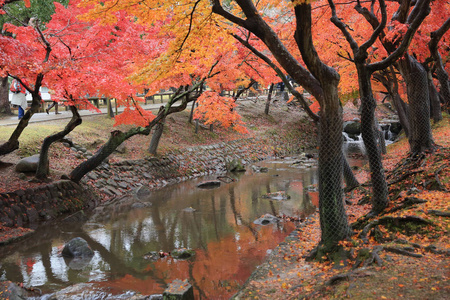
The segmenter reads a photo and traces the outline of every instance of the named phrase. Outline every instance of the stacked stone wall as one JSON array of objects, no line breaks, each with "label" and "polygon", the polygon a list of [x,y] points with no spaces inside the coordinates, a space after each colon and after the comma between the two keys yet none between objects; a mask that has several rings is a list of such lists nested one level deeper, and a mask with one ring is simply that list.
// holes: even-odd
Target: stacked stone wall
[{"label": "stacked stone wall", "polygon": [[40,222],[53,219],[65,214],[70,213],[86,208],[93,207],[96,205],[98,197],[93,191],[68,180],[60,180],[47,185],[40,186],[32,189],[20,190],[0,194],[0,222],[5,226],[11,227],[16,226],[24,226],[33,227]]}]

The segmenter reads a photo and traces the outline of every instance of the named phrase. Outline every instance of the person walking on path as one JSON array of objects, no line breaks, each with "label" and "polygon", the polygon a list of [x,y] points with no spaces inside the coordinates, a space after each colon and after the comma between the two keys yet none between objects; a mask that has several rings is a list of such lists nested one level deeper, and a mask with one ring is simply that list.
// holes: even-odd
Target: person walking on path
[{"label": "person walking on path", "polygon": [[13,78],[12,84],[11,82],[10,90],[13,94],[12,96],[11,103],[14,107],[18,106],[18,118],[19,120],[23,118],[26,109],[28,105],[27,103],[26,96],[26,90],[24,86],[17,80]]},{"label": "person walking on path", "polygon": [[46,110],[46,113],[49,114],[49,112],[55,105],[55,114],[61,114],[58,111],[58,103],[55,101],[53,101],[48,107]]}]

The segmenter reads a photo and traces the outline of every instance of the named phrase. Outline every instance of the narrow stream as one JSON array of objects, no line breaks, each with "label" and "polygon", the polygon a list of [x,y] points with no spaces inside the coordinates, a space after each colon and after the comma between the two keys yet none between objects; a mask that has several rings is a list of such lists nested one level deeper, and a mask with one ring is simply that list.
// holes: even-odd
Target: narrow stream
[{"label": "narrow stream", "polygon": [[[187,279],[193,285],[196,299],[227,299],[239,289],[272,249],[284,239],[296,226],[293,222],[281,222],[264,226],[252,223],[264,214],[304,217],[316,210],[308,197],[304,197],[304,188],[318,182],[316,168],[302,169],[293,166],[294,158],[276,161],[267,161],[258,165],[269,169],[267,173],[256,173],[249,168],[246,173],[231,175],[237,180],[228,184],[223,183],[217,189],[201,189],[196,187],[197,183],[214,178],[203,178],[169,186],[151,193],[148,197],[140,198],[137,205],[134,196],[128,196],[113,204],[96,209],[88,221],[68,224],[62,222],[41,228],[31,237],[14,245],[0,248],[0,279],[24,283],[25,287],[39,288],[45,295],[79,283],[92,283],[88,288],[84,287],[82,293],[86,295],[95,295],[90,299],[107,299],[113,295],[129,295],[130,290],[146,295],[162,293],[168,284],[175,279]],[[61,257],[61,251],[65,243],[75,237],[83,237],[96,254],[90,261],[74,262]],[[154,261],[143,258],[145,254],[151,251],[169,252],[177,248],[189,248],[195,250],[195,257],[185,260],[178,260],[168,256]],[[284,191],[291,197],[287,200],[271,200],[264,198],[264,194]]]}]

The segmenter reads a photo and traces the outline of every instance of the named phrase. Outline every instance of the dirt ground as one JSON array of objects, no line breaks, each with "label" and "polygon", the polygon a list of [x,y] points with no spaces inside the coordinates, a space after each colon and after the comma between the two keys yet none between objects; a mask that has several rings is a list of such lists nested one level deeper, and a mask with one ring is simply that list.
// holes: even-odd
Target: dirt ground
[{"label": "dirt ground", "polygon": [[[304,258],[320,241],[320,230],[318,214],[314,214],[298,231],[291,234],[292,240],[281,244],[247,282],[241,291],[236,295],[237,299],[447,299],[450,292],[448,255],[419,251],[423,256],[418,258],[387,252],[380,254],[383,264],[352,270],[351,264],[333,265],[328,262],[306,262]],[[242,102],[238,109],[249,131],[248,135],[242,135],[225,129],[217,128],[212,132],[202,126],[198,134],[194,134],[194,125],[188,123],[189,112],[179,113],[168,118],[159,149],[160,155],[172,150],[185,148],[194,145],[203,145],[252,136],[282,143],[287,143],[293,139],[302,139],[306,148],[315,148],[317,144],[315,129],[297,108],[278,101],[273,104],[269,117],[263,113],[264,99],[255,102],[251,101]],[[21,148],[13,153],[0,158],[0,192],[6,192],[35,186],[39,184],[31,181],[33,175],[29,174],[27,180],[20,179],[18,173],[14,171],[14,165],[20,158],[38,153],[40,144],[44,137],[64,126],[64,121],[49,122],[30,124],[21,140]],[[112,128],[113,121],[104,116],[88,117],[70,136],[72,140],[93,152],[106,141]],[[80,161],[70,149],[58,143],[51,147],[50,157],[51,179],[56,181],[63,174],[69,173]],[[123,154],[116,154],[111,157],[111,161],[140,158],[148,156],[147,150],[150,140],[149,136],[138,136],[125,143],[127,151]],[[362,196],[356,192],[347,196],[352,205],[346,206],[350,222],[354,222],[370,210],[369,205],[355,205]],[[358,117],[357,109],[351,103],[345,106],[344,120],[351,120]],[[448,219],[442,218],[447,239],[440,239],[439,249],[448,249]],[[7,139],[13,128],[9,126],[1,129],[0,142]],[[357,171],[357,178],[363,182],[368,176],[367,168]],[[446,132],[437,134],[436,143],[444,144],[448,136]],[[382,108],[378,110],[379,118],[389,117],[389,110]],[[448,212],[448,193],[435,196],[442,199]],[[384,158],[392,165],[400,159],[399,155]],[[431,243],[423,240],[428,237],[422,237],[421,243],[427,246]],[[7,235],[15,234],[10,231],[2,230]],[[397,150],[393,152],[404,153],[404,149]]]}]

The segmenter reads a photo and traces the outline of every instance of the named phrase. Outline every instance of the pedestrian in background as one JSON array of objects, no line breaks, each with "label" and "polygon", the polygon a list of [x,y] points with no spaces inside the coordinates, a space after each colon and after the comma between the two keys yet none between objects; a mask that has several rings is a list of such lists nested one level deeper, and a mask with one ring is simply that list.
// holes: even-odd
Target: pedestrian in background
[{"label": "pedestrian in background", "polygon": [[13,94],[12,96],[11,103],[14,107],[18,107],[18,118],[19,120],[23,118],[26,109],[28,105],[27,103],[26,96],[26,92],[27,92],[25,88],[17,79],[13,79],[12,84],[11,82],[10,90]]}]

